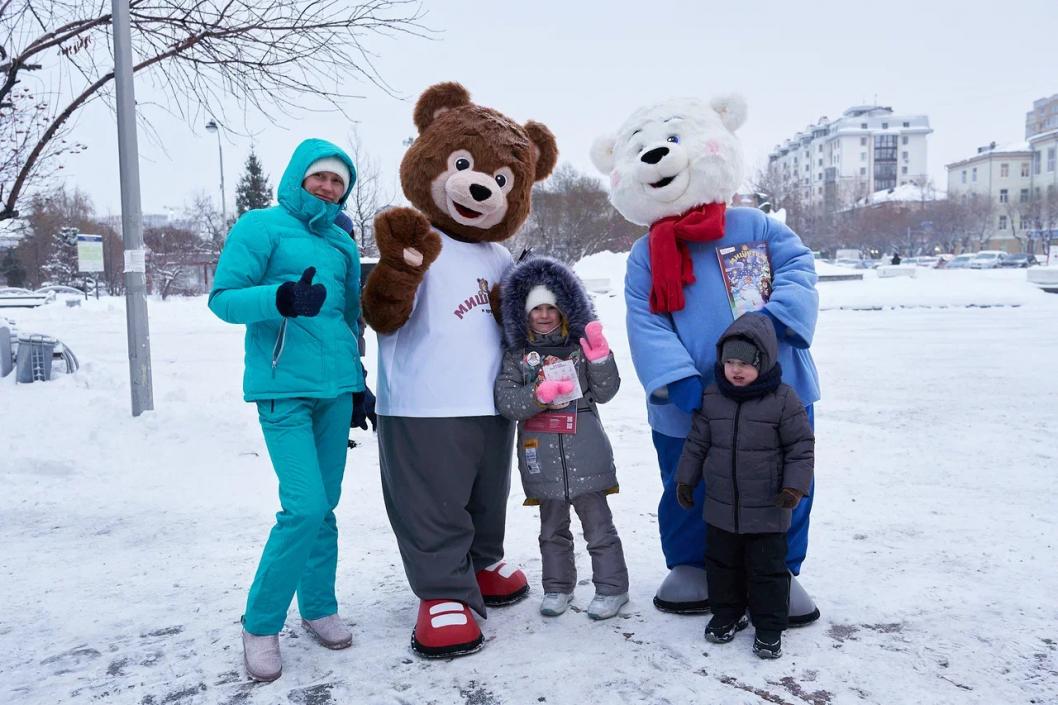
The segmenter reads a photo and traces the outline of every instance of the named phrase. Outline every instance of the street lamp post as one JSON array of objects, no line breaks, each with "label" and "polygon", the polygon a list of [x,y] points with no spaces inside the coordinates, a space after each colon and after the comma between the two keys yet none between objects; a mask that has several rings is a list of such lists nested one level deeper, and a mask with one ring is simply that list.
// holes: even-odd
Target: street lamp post
[{"label": "street lamp post", "polygon": [[127,329],[132,411],[134,417],[154,408],[148,319],[145,292],[145,258],[142,235],[142,208],[141,204],[131,42],[129,0],[112,0],[116,103],[121,194],[122,233],[124,246],[124,268],[126,288]]},{"label": "street lamp post", "polygon": [[217,134],[220,171],[221,207],[222,213],[222,230],[227,227],[226,202],[224,179],[223,153],[219,127],[215,120],[211,119],[206,123],[205,127],[209,132],[213,132]]}]

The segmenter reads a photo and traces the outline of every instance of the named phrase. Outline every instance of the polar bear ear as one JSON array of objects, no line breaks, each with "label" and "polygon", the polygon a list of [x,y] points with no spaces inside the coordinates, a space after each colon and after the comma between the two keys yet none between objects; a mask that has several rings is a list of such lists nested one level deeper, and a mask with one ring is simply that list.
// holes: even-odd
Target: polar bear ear
[{"label": "polar bear ear", "polygon": [[614,156],[614,150],[616,143],[616,137],[612,135],[608,135],[595,139],[592,145],[590,153],[590,158],[597,169],[601,172],[608,175],[612,172],[615,163]]},{"label": "polar bear ear", "polygon": [[720,116],[722,122],[728,130],[733,132],[743,125],[747,116],[747,105],[745,100],[740,94],[731,94],[714,97],[709,104]]}]

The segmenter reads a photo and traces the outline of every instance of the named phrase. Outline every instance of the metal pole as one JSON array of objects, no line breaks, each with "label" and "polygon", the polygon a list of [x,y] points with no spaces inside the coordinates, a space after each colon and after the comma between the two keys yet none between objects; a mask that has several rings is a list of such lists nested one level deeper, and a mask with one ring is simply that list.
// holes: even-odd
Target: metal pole
[{"label": "metal pole", "polygon": [[153,397],[148,320],[145,292],[145,257],[142,234],[142,219],[131,44],[129,0],[112,0],[116,101],[122,213],[122,230],[124,246],[124,268],[126,288],[127,328],[131,390],[132,414],[137,418],[144,410],[153,410]]},{"label": "metal pole", "polygon": [[223,154],[221,137],[219,126],[216,131],[218,139],[218,145],[220,169],[221,206],[222,214],[222,229],[227,229],[226,202],[224,179]]}]

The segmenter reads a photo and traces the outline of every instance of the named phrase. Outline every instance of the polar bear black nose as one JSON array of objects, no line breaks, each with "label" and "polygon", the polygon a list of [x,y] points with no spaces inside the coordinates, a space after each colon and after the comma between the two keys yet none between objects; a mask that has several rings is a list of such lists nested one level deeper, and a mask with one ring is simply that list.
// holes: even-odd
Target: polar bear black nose
[{"label": "polar bear black nose", "polygon": [[669,153],[669,149],[666,147],[659,147],[646,152],[641,157],[641,161],[653,165],[658,163],[663,157]]},{"label": "polar bear black nose", "polygon": [[490,197],[492,192],[487,188],[478,184],[472,184],[470,187],[470,193],[475,200],[479,202],[486,200]]}]

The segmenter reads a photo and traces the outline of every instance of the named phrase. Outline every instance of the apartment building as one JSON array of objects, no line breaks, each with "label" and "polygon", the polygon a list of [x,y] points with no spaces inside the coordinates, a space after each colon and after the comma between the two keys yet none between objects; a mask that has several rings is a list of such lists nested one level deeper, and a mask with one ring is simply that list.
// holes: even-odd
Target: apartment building
[{"label": "apartment building", "polygon": [[835,121],[824,117],[779,145],[769,155],[768,174],[778,197],[799,196],[807,205],[821,205],[832,211],[863,199],[869,199],[875,192],[885,192],[905,184],[923,185],[928,181],[927,158],[927,137],[932,132],[927,115],[896,115],[891,107],[872,105],[851,106]]},{"label": "apartment building", "polygon": [[994,142],[979,148],[974,156],[946,165],[948,180],[947,192],[950,199],[962,199],[972,194],[989,198],[993,204],[988,248],[1016,252],[1022,250],[1017,236],[1034,225],[1029,211],[1031,202],[1033,153],[1027,141],[999,147]]}]

